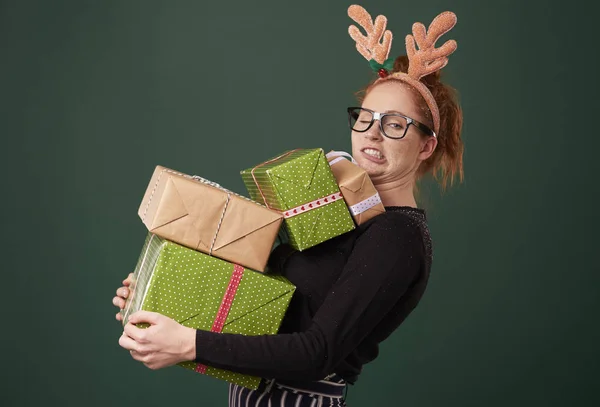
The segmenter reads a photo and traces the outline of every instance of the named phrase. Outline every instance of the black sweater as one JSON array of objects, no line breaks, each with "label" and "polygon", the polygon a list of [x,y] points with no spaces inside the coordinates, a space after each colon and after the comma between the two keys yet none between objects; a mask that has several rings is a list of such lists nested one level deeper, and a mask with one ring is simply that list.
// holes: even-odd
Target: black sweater
[{"label": "black sweater", "polygon": [[363,365],[377,358],[379,344],[393,332],[416,306],[424,292],[430,272],[432,254],[429,234],[424,210],[406,207],[386,207],[386,212],[371,219],[354,230],[301,252],[296,251],[286,245],[279,245],[270,256],[269,265],[273,271],[285,276],[297,287],[278,335],[247,336],[236,334],[226,334],[197,330],[196,343],[196,361],[210,366],[271,379],[319,380],[332,373],[336,373],[350,383],[355,383]]}]

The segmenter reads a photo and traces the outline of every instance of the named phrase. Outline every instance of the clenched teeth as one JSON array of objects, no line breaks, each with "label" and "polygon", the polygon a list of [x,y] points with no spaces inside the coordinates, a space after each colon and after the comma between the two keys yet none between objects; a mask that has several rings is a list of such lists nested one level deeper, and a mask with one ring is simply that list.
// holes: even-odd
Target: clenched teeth
[{"label": "clenched teeth", "polygon": [[381,159],[383,158],[383,155],[377,150],[368,148],[363,150],[365,153],[376,158]]}]

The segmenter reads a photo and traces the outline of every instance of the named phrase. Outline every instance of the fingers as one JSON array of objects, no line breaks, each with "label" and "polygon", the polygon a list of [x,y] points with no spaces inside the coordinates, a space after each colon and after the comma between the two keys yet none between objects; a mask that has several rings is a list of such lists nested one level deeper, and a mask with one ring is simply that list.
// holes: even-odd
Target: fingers
[{"label": "fingers", "polygon": [[130,291],[128,287],[121,287],[116,290],[116,295],[125,299],[127,299],[129,295]]},{"label": "fingers", "polygon": [[147,329],[143,329],[139,328],[131,322],[131,315],[128,322],[124,327],[124,333],[129,337],[137,342],[141,343],[146,342]]},{"label": "fingers", "polygon": [[125,287],[121,287],[116,290],[116,295],[111,302],[116,306],[123,310],[126,304],[126,300],[129,296],[130,292],[129,288]]},{"label": "fingers", "polygon": [[[126,301],[130,294],[130,288],[133,278],[133,273],[129,273],[126,279],[122,281],[123,286],[118,288],[116,291],[116,295],[112,301],[113,305],[117,306],[121,310],[125,309]],[[115,316],[117,321],[123,321],[123,317],[119,311]]]},{"label": "fingers", "polygon": [[135,340],[130,337],[124,332],[123,333],[119,339],[119,345],[125,349],[131,351],[138,351],[139,349],[139,345]]},{"label": "fingers", "polygon": [[137,342],[132,338],[124,331],[119,340],[119,345],[130,352],[132,358],[138,361],[143,362],[148,362],[150,355],[148,352],[145,352],[142,345]]},{"label": "fingers", "polygon": [[130,353],[133,359],[137,361],[144,362],[142,363],[147,362],[147,361],[149,357],[147,354],[145,354],[135,351],[131,350]]},{"label": "fingers", "polygon": [[133,324],[144,323],[148,323],[154,325],[158,323],[162,315],[158,313],[147,311],[141,310],[132,314],[129,318],[129,322]]},{"label": "fingers", "polygon": [[120,309],[124,309],[126,302],[126,300],[120,297],[113,297],[112,303],[116,306],[120,308]]}]

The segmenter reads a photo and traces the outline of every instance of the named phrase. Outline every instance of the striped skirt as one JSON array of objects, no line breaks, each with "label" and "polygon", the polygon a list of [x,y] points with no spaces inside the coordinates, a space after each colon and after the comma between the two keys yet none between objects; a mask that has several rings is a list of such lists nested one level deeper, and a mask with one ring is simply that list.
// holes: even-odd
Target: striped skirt
[{"label": "striped skirt", "polygon": [[297,382],[286,380],[262,381],[258,389],[253,390],[232,384],[229,385],[229,407],[334,407],[346,407],[344,393],[347,385],[338,375],[331,378],[313,382]]}]

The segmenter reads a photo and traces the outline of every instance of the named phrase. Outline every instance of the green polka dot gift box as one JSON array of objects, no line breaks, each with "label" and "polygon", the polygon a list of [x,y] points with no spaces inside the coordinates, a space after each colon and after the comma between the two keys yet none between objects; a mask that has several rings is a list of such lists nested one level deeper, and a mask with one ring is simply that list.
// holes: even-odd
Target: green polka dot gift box
[{"label": "green polka dot gift box", "polygon": [[[296,287],[283,276],[257,272],[161,238],[149,232],[134,272],[131,294],[122,313],[125,325],[131,314],[139,310],[158,312],[177,321],[184,326],[210,331],[251,335],[276,334]],[[255,390],[260,382],[260,378],[215,368],[191,362],[181,362],[179,366]],[[148,327],[141,323],[139,327]]]},{"label": "green polka dot gift box", "polygon": [[331,170],[323,150],[319,149],[302,149],[292,150],[245,170],[241,171],[241,176],[252,199],[282,213],[284,220],[284,231],[290,245],[301,251],[355,229],[355,225]]}]

